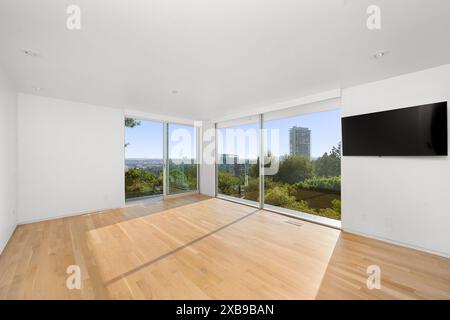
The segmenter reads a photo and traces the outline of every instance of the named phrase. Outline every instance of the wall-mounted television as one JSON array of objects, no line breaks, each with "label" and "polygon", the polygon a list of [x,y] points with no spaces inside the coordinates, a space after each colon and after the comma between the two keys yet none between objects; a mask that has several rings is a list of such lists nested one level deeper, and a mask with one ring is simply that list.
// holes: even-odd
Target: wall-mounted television
[{"label": "wall-mounted television", "polygon": [[342,118],[343,152],[344,156],[448,156],[447,102],[436,103],[404,108],[347,117]]}]

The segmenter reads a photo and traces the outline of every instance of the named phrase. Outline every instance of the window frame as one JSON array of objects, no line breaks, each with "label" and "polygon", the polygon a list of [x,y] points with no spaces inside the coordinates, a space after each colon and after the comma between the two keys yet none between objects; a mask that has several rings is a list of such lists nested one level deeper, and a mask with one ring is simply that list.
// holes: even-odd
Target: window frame
[{"label": "window frame", "polygon": [[[158,196],[164,199],[170,198],[182,195],[193,194],[198,194],[200,191],[200,160],[201,150],[200,127],[196,126],[195,123],[190,123],[175,121],[166,121],[156,117],[146,116],[142,114],[135,114],[131,112],[125,112],[123,115],[123,144],[125,144],[125,118],[131,118],[137,120],[158,122],[162,124],[163,136],[163,194]],[[195,138],[196,145],[195,152],[196,157],[195,162],[197,169],[197,180],[196,189],[178,193],[176,194],[168,194],[168,181],[169,171],[168,160],[169,148],[168,129],[169,124],[182,125],[194,128],[196,137]],[[144,200],[144,197],[138,198],[126,199],[125,194],[125,181],[123,181],[123,191],[125,203],[133,201]],[[125,161],[125,147],[123,150],[123,158]]]},{"label": "window frame", "polygon": [[[215,157],[215,196],[217,198],[255,207],[264,210],[291,217],[338,229],[341,229],[342,225],[341,220],[337,220],[308,213],[266,204],[264,200],[264,180],[265,176],[264,171],[264,122],[272,120],[281,119],[335,110],[341,110],[341,98],[334,98],[306,104],[258,114],[246,117],[214,123],[216,148]],[[243,199],[233,197],[219,194],[218,189],[218,159],[219,155],[218,144],[218,130],[224,128],[234,126],[229,124],[237,123],[236,125],[242,124],[242,119],[251,117],[258,117],[259,121],[259,142],[258,146],[259,168],[259,203],[249,203]]]},{"label": "window frame", "polygon": [[221,199],[238,203],[261,209],[262,207],[261,198],[260,194],[262,186],[261,173],[261,164],[262,162],[260,157],[262,149],[261,130],[258,130],[258,135],[257,158],[260,158],[259,165],[259,191],[260,201],[254,201],[246,199],[242,199],[228,195],[220,194],[218,188],[218,176],[219,172],[218,167],[219,152],[218,143],[218,130],[225,129],[247,124],[252,124],[256,123],[260,129],[261,123],[261,114],[246,117],[239,118],[237,119],[224,121],[219,123],[220,122],[214,122],[215,134],[215,197]]}]

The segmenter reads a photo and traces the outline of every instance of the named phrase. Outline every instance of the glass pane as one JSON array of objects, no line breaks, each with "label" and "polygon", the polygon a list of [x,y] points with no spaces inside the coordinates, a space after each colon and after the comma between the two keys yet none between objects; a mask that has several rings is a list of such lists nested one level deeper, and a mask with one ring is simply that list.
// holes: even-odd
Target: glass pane
[{"label": "glass pane", "polygon": [[266,204],[333,219],[341,220],[341,212],[340,164],[341,156],[341,119],[339,110],[328,111],[268,121],[264,121],[265,137],[265,159],[264,200]]},{"label": "glass pane", "polygon": [[196,129],[192,126],[173,124],[168,124],[168,194],[175,194],[190,191],[197,191],[197,171],[196,146]]},{"label": "glass pane", "polygon": [[126,199],[136,198],[163,194],[163,124],[159,122],[126,118],[125,121],[125,195]]},{"label": "glass pane", "polygon": [[218,155],[217,163],[218,185],[218,193],[224,195],[246,200],[259,202],[259,164],[258,160],[259,132],[259,122],[254,122],[230,127],[217,129]]}]

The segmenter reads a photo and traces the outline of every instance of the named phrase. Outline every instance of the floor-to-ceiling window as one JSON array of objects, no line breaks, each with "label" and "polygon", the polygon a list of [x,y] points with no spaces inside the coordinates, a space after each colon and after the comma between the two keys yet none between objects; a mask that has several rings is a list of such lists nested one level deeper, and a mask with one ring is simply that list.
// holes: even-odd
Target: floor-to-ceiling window
[{"label": "floor-to-ceiling window", "polygon": [[217,166],[216,170],[217,174],[217,192],[219,196],[231,197],[235,199],[253,203],[257,205],[260,199],[259,194],[260,187],[259,170],[259,124],[259,117],[255,116],[230,122],[221,123],[217,124]]},{"label": "floor-to-ceiling window", "polygon": [[341,220],[341,165],[341,119],[339,110],[329,110],[285,117],[276,113],[265,116],[263,125],[266,138],[265,146],[264,204],[266,208],[277,207],[316,216],[337,220]]},{"label": "floor-to-ceiling window", "polygon": [[198,188],[198,175],[197,152],[197,133],[195,127],[181,124],[168,123],[168,159],[167,164],[168,168],[167,183],[168,184],[167,189],[168,194],[174,194],[192,191],[196,191]]},{"label": "floor-to-ceiling window", "polygon": [[198,190],[197,133],[197,129],[193,126],[125,117],[125,198],[128,200],[160,195],[169,195]]},{"label": "floor-to-ceiling window", "polygon": [[[244,202],[250,202],[261,207],[340,227],[341,211],[341,119],[338,99],[331,99],[326,101],[287,109],[216,124],[217,145],[216,174],[218,196]],[[259,158],[263,159],[263,174],[259,173]],[[262,179],[263,186],[259,186]]]},{"label": "floor-to-ceiling window", "polygon": [[163,123],[159,122],[130,118],[125,118],[125,199],[131,199],[159,195],[163,195]]}]

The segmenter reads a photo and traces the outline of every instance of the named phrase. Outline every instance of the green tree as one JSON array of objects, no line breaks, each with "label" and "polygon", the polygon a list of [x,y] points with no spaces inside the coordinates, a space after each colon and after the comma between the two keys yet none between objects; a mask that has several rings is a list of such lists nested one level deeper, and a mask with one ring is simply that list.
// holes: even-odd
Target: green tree
[{"label": "green tree", "polygon": [[127,127],[132,128],[136,126],[140,126],[141,122],[135,119],[131,118],[125,118],[125,127]]},{"label": "green tree", "polygon": [[325,177],[340,176],[341,174],[341,143],[339,142],[338,146],[333,146],[331,151],[324,153],[324,155],[317,159],[314,163],[314,170],[316,175]]},{"label": "green tree", "polygon": [[279,165],[279,169],[278,173],[274,177],[274,181],[284,183],[291,184],[311,178],[313,175],[313,168],[311,162],[306,158],[302,156],[298,155],[288,155],[285,159],[281,161]]},{"label": "green tree", "polygon": [[258,157],[256,164],[254,162],[253,164],[251,163],[247,166],[249,166],[248,171],[248,175],[251,177],[259,177],[259,159]]},{"label": "green tree", "polygon": [[[125,123],[124,121],[125,127],[134,128],[136,126],[140,126],[141,122],[135,119],[131,118],[125,118]],[[124,144],[125,149],[128,145],[130,145],[131,144],[127,142],[127,143]]]}]

